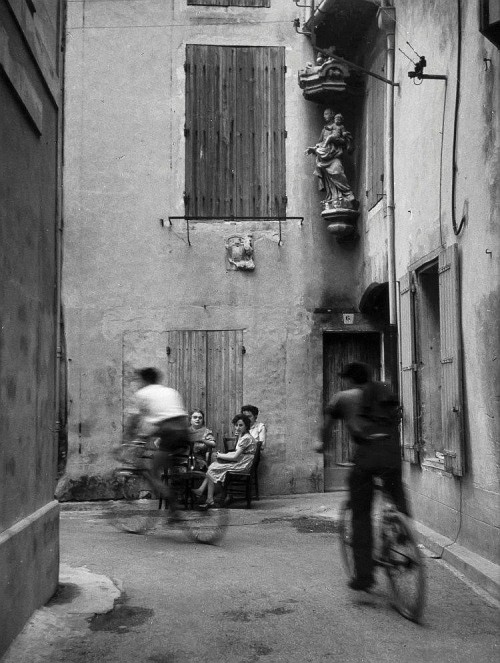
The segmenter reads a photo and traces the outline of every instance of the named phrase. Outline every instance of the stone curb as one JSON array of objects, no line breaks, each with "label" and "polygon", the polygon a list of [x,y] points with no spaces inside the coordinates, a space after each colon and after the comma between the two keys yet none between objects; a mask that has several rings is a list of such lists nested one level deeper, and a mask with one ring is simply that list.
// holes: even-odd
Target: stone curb
[{"label": "stone curb", "polygon": [[420,523],[416,521],[415,525],[423,545],[439,558],[445,561],[485,591],[496,600],[500,602],[500,566],[484,558],[434,531]]}]

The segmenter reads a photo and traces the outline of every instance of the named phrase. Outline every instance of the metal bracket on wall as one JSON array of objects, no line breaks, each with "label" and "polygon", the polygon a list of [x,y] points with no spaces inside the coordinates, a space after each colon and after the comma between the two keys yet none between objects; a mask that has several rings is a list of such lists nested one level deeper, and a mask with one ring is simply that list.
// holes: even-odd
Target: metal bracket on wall
[{"label": "metal bracket on wall", "polygon": [[[254,220],[271,221],[279,221],[279,236],[278,245],[283,246],[282,235],[282,221],[293,220],[299,220],[302,227],[304,219],[304,216],[218,216],[184,216],[169,216],[168,219],[169,225],[172,226],[172,220],[182,220],[186,221],[187,244],[191,247],[189,223],[199,221],[220,221],[229,222]],[[160,220],[163,227],[164,225],[163,220]]]}]

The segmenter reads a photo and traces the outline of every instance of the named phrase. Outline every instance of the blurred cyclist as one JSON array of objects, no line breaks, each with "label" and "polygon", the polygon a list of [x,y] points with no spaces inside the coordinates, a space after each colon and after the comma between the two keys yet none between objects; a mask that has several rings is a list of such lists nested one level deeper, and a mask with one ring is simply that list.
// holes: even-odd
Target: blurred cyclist
[{"label": "blurred cyclist", "polygon": [[158,438],[153,456],[153,466],[152,471],[153,479],[160,493],[167,493],[169,508],[173,513],[174,507],[169,483],[161,483],[162,476],[167,473],[174,463],[175,456],[188,452],[189,447],[188,436],[188,418],[181,396],[176,390],[160,384],[162,376],[160,371],[155,368],[149,367],[141,369],[136,372],[140,385],[134,396],[134,403],[131,409],[126,428],[126,436],[131,438],[135,435],[144,438]]},{"label": "blurred cyclist", "polygon": [[355,590],[368,590],[374,583],[374,571],[371,511],[373,496],[373,477],[377,476],[383,480],[384,488],[392,498],[400,511],[409,515],[402,479],[402,466],[398,433],[399,413],[399,401],[386,383],[372,381],[370,366],[360,362],[346,364],[339,376],[345,379],[350,388],[336,393],[325,409],[325,417],[322,432],[322,446],[316,450],[321,453],[329,440],[334,420],[343,418],[356,446],[353,460],[354,464],[349,479],[350,498],[353,520],[353,552],[356,576],[349,581],[349,587]]}]

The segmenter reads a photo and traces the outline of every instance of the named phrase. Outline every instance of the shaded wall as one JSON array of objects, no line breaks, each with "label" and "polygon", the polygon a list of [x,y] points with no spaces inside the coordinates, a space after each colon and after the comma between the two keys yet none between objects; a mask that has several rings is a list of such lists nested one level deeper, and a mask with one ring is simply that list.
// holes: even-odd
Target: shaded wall
[{"label": "shaded wall", "polygon": [[32,612],[50,598],[56,587],[58,576],[58,505],[53,499],[57,467],[56,408],[56,302],[57,290],[56,245],[58,206],[58,106],[61,102],[59,76],[59,40],[62,3],[55,2],[32,15],[26,4],[9,0],[0,6],[0,200],[0,312],[2,320],[0,331],[0,495],[0,656],[22,627]]},{"label": "shaded wall", "polygon": [[[460,100],[457,120],[456,225],[465,217],[466,223],[458,237],[453,231],[452,212],[453,134],[454,130],[458,47],[457,2],[419,4],[408,1],[396,1],[396,57],[395,80],[401,84],[395,95],[394,151],[395,155],[396,242],[396,267],[398,280],[411,265],[442,246],[458,242],[461,286],[461,324],[463,337],[465,441],[465,475],[460,479],[428,464],[406,467],[416,517],[428,526],[489,559],[497,561],[499,542],[498,504],[499,500],[499,386],[498,359],[500,342],[498,332],[499,305],[498,298],[500,236],[498,232],[499,210],[498,196],[499,186],[499,50],[479,33],[477,2],[462,2]],[[372,231],[383,219],[377,214],[367,229],[365,282],[379,281],[380,257],[386,255],[385,237]],[[424,73],[446,75],[449,81],[425,80],[418,86],[407,75],[414,67],[397,49],[408,52],[407,36],[415,50],[426,57],[428,65]]]},{"label": "shaded wall", "polygon": [[[352,309],[351,293],[358,271],[352,248],[342,247],[328,234],[322,222],[313,159],[303,155],[306,147],[317,142],[322,125],[322,108],[303,100],[297,81],[297,72],[311,57],[307,40],[296,34],[291,23],[297,9],[287,0],[273,1],[271,9],[187,7],[185,1],[162,2],[151,0],[137,4],[127,2],[69,3],[66,76],[65,239],[64,297],[68,338],[70,415],[68,468],[57,492],[61,499],[93,499],[110,495],[111,446],[121,439],[123,407],[122,396],[122,338],[128,331],[181,329],[243,329],[243,401],[257,404],[268,427],[269,442],[261,465],[263,493],[304,492],[321,489],[322,459],[312,451],[322,407],[321,340],[315,308]],[[287,214],[305,218],[282,222],[280,247],[278,222],[190,223],[190,247],[184,221],[165,222],[169,215],[183,215],[184,169],[184,49],[188,43],[285,47],[287,72],[285,82]],[[226,270],[224,239],[237,232],[254,234],[256,270],[250,274]]]}]

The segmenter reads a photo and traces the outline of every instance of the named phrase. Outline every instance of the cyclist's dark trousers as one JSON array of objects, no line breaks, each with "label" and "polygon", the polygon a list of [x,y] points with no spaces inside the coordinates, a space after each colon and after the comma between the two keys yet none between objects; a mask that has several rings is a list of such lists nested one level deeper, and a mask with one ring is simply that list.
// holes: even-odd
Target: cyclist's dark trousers
[{"label": "cyclist's dark trousers", "polygon": [[189,447],[186,417],[179,417],[159,422],[157,426],[156,435],[160,438],[158,450],[153,454],[153,476],[159,493],[165,495],[169,504],[169,509],[174,510],[173,493],[170,483],[162,480],[162,478],[168,476],[170,472],[175,466],[177,458],[188,451]]},{"label": "cyclist's dark trousers", "polygon": [[397,458],[391,458],[389,464],[385,458],[377,458],[378,454],[373,453],[361,448],[361,453],[357,453],[354,460],[355,464],[349,477],[350,499],[353,521],[353,537],[352,541],[356,578],[369,581],[373,580],[373,574],[374,564],[372,555],[373,541],[371,514],[374,488],[372,479],[376,476],[382,478],[385,489],[393,499],[398,509],[409,516],[408,506],[402,482],[401,469],[401,461]]},{"label": "cyclist's dark trousers", "polygon": [[156,427],[156,435],[160,438],[159,447],[160,451],[167,451],[170,453],[180,453],[187,448],[189,444],[188,439],[188,426],[187,417],[174,417],[176,418],[167,419],[159,422]]}]

